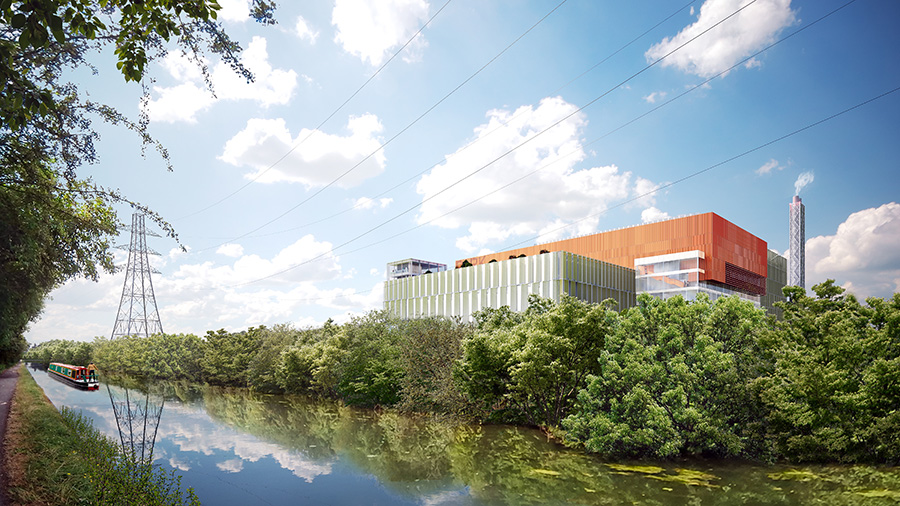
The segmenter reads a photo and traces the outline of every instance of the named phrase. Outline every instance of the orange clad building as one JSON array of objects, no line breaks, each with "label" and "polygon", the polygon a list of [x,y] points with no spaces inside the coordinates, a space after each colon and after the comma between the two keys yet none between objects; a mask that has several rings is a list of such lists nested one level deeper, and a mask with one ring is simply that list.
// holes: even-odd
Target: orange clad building
[{"label": "orange clad building", "polygon": [[476,265],[551,252],[564,251],[633,269],[637,259],[695,251],[699,252],[699,281],[758,296],[766,296],[766,288],[768,248],[766,242],[714,213],[705,213],[574,238],[464,259],[456,261],[456,267],[460,268],[466,263]]}]

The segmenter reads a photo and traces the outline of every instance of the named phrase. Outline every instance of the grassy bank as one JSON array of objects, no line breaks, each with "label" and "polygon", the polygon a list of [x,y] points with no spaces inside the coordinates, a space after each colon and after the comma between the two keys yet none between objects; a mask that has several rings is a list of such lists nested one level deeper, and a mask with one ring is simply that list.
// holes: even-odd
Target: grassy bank
[{"label": "grassy bank", "polygon": [[89,504],[92,495],[88,463],[73,450],[80,445],[78,438],[66,423],[61,415],[46,397],[25,367],[19,367],[20,376],[12,401],[5,441],[10,500],[15,504]]},{"label": "grassy bank", "polygon": [[60,412],[51,404],[25,367],[21,367],[19,380],[12,402],[5,441],[10,500],[13,504],[30,505],[79,505],[83,504],[106,505],[138,504],[145,505],[200,505],[191,488],[182,492],[179,477],[150,466],[141,466],[123,457],[116,442],[92,427],[90,420],[64,408]]}]

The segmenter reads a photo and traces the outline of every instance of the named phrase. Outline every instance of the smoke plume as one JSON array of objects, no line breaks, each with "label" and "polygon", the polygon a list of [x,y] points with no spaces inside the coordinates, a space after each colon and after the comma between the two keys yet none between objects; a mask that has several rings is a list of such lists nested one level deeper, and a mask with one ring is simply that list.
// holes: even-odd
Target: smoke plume
[{"label": "smoke plume", "polygon": [[795,195],[799,195],[801,190],[810,183],[814,181],[814,175],[812,171],[808,171],[800,174],[794,184],[795,188]]}]

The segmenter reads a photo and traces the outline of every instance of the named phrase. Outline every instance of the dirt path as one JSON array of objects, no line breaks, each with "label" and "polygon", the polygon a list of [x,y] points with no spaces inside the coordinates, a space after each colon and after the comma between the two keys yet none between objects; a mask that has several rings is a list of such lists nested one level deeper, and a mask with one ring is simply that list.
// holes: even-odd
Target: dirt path
[{"label": "dirt path", "polygon": [[[19,364],[3,371],[0,375],[0,443],[4,442],[6,432],[7,420],[10,408],[10,403],[19,375]],[[7,485],[6,469],[4,465],[5,461],[5,448],[3,444],[0,445],[0,506],[4,506],[9,503],[6,495]]]}]

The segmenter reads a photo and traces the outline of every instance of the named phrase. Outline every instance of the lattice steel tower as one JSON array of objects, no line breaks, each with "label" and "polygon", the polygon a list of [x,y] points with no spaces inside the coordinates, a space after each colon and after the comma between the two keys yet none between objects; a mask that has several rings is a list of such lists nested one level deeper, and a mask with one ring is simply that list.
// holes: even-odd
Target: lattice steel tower
[{"label": "lattice steel tower", "polygon": [[132,217],[130,244],[128,248],[129,253],[121,299],[111,338],[130,336],[148,337],[163,331],[158,311],[151,278],[151,272],[159,273],[150,267],[148,254],[159,255],[148,248],[146,242],[146,235],[160,237],[154,232],[145,229],[143,214],[135,213]]},{"label": "lattice steel tower", "polygon": [[789,222],[790,234],[789,243],[788,278],[788,285],[805,288],[805,208],[799,196],[794,196],[792,201],[789,205],[789,211],[790,215]]}]

